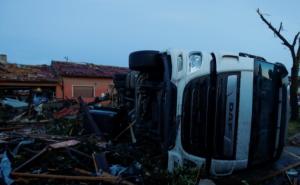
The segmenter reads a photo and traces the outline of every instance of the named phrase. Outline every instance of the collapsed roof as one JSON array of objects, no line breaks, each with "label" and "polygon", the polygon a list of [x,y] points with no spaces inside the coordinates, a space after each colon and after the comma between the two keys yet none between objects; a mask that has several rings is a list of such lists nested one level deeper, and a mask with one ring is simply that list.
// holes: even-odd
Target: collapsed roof
[{"label": "collapsed roof", "polygon": [[52,61],[52,64],[51,64],[54,69],[58,74],[58,75],[68,77],[94,77],[111,78],[116,74],[122,73],[126,73],[130,70],[129,69],[124,67],[111,66],[101,65],[97,65],[89,63],[80,63],[61,61]]},{"label": "collapsed roof", "polygon": [[126,73],[130,70],[124,67],[108,66],[102,65],[98,65],[87,63],[81,63],[58,61],[52,61],[51,66],[47,65],[30,65],[12,64],[8,63],[4,64],[0,64],[0,81],[11,82],[35,82],[54,83],[58,82],[59,76],[70,77],[75,77],[98,78],[112,78],[116,74],[122,73]]},{"label": "collapsed roof", "polygon": [[8,81],[29,82],[55,82],[59,81],[53,70],[50,66],[46,65],[30,65],[10,64],[0,64],[0,81]]}]

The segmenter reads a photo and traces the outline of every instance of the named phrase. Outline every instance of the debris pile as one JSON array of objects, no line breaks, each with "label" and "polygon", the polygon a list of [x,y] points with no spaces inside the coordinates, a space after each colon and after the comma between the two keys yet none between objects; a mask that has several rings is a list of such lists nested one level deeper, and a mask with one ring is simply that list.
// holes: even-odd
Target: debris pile
[{"label": "debris pile", "polygon": [[39,103],[29,103],[16,99],[8,98],[4,98],[0,100],[0,108],[1,112],[0,117],[0,123],[2,123],[2,127],[4,125],[12,125],[17,122],[18,124],[23,123],[50,122],[54,119],[58,119],[67,116],[74,116],[78,113],[79,109],[78,103],[74,100],[59,100],[47,101],[43,102],[41,99]]},{"label": "debris pile", "polygon": [[127,169],[121,167],[109,167],[105,156],[110,154],[103,153],[105,150],[105,145],[98,143],[98,139],[95,137],[85,137],[77,138],[46,135],[24,135],[18,132],[12,132],[1,136],[2,143],[4,151],[2,161],[5,159],[7,162],[3,165],[1,165],[2,172],[10,171],[11,177],[6,173],[1,174],[6,174],[3,178],[6,184],[11,184],[10,182],[14,181],[18,184],[40,184],[44,183],[51,184],[56,184],[61,181],[62,184],[73,182],[87,182],[91,184],[102,182],[110,184],[133,184],[119,176],[110,175],[113,170],[115,175],[120,174],[126,174]]},{"label": "debris pile", "polygon": [[[123,184],[192,184],[186,181],[195,182],[197,173],[188,173],[191,171],[185,170],[172,177],[167,173],[165,157],[159,149],[152,143],[147,143],[143,141],[133,143],[131,138],[130,131],[131,124],[125,123],[119,123],[117,118],[115,127],[119,127],[119,129],[113,128],[118,133],[110,133],[111,128],[102,128],[108,126],[97,121],[97,111],[92,109],[81,100],[55,100],[35,106],[36,105],[29,105],[19,101],[7,99],[1,102],[1,126],[0,131],[0,184],[48,184]],[[194,174],[195,178],[185,178],[184,173],[190,177]],[[100,111],[108,110],[111,108],[107,108]]]}]

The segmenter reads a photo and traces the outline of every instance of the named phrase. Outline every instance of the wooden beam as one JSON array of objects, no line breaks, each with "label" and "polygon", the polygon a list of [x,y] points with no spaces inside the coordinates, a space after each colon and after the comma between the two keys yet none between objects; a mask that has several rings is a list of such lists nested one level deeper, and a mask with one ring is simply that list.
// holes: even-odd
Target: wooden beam
[{"label": "wooden beam", "polygon": [[45,147],[45,148],[40,151],[40,152],[35,155],[30,159],[25,162],[13,170],[14,172],[19,170],[33,161],[39,157],[43,154],[48,150],[48,147]]},{"label": "wooden beam", "polygon": [[123,181],[118,177],[107,174],[105,174],[101,176],[78,176],[62,175],[44,174],[36,174],[26,173],[16,172],[12,172],[11,175],[15,178],[21,177],[26,178],[24,177],[31,178],[52,179],[63,180],[84,181],[101,181],[113,184],[117,184],[134,185],[134,184],[128,181]]}]

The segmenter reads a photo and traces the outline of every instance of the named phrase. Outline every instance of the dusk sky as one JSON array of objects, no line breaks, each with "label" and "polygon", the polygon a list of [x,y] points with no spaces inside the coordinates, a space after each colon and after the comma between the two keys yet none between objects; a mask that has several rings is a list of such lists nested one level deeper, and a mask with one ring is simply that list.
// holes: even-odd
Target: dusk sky
[{"label": "dusk sky", "polygon": [[288,40],[292,40],[294,36],[300,29],[300,0],[294,0],[285,1],[279,0],[228,0],[224,1],[210,0],[179,1],[175,0],[170,1],[154,0],[148,1],[134,0],[0,0],[0,52],[8,55],[9,62],[28,64],[50,64],[51,60],[63,60],[67,56],[71,61],[86,62],[108,65],[128,66],[128,56],[130,52],[143,49],[161,50],[172,48],[190,49],[210,52],[215,51],[245,52],[262,56],[271,61],[278,61],[286,64],[289,69],[291,65],[291,60],[289,52],[260,19],[256,13],[256,9],[260,8],[262,12],[266,13],[266,18],[272,22],[277,28],[282,20],[284,28],[283,34]]}]

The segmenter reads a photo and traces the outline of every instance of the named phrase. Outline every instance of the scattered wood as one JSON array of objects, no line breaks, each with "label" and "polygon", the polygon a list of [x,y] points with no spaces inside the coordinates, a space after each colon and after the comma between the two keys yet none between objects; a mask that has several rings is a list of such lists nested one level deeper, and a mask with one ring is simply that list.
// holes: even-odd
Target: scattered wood
[{"label": "scattered wood", "polygon": [[56,149],[60,148],[64,148],[74,146],[80,143],[80,141],[74,140],[70,140],[61,142],[58,143],[50,144],[50,147]]},{"label": "scattered wood", "polygon": [[16,126],[12,127],[4,127],[0,128],[0,131],[11,131],[21,129],[25,127],[23,126]]},{"label": "scattered wood", "polygon": [[74,168],[74,171],[84,175],[92,176],[94,174],[91,172],[83,169],[75,168]]},{"label": "scattered wood", "polygon": [[17,167],[13,170],[14,172],[18,171],[33,161],[39,157],[43,154],[48,150],[48,146],[43,149],[38,153],[24,163]]},{"label": "scattered wood", "polygon": [[119,139],[119,137],[120,137],[129,129],[131,129],[134,124],[135,123],[130,123],[127,127],[118,134],[114,139],[115,141]]},{"label": "scattered wood", "polygon": [[285,175],[288,180],[289,184],[292,185],[293,185],[293,184],[289,176],[285,170]]},{"label": "scattered wood", "polygon": [[96,181],[109,183],[114,184],[135,185],[134,184],[128,181],[123,180],[118,177],[107,174],[104,174],[100,176],[78,176],[62,175],[44,174],[37,174],[25,173],[17,172],[13,172],[11,173],[12,177],[16,178],[20,177],[25,178],[29,178],[48,179],[64,180],[83,181]]},{"label": "scattered wood", "polygon": [[81,155],[90,159],[91,159],[93,158],[89,155],[76,149],[72,148],[66,148],[69,150],[77,154]]},{"label": "scattered wood", "polygon": [[92,156],[94,166],[95,170],[95,173],[98,174],[99,170],[99,168],[96,161],[95,157],[95,153],[93,153]]}]

